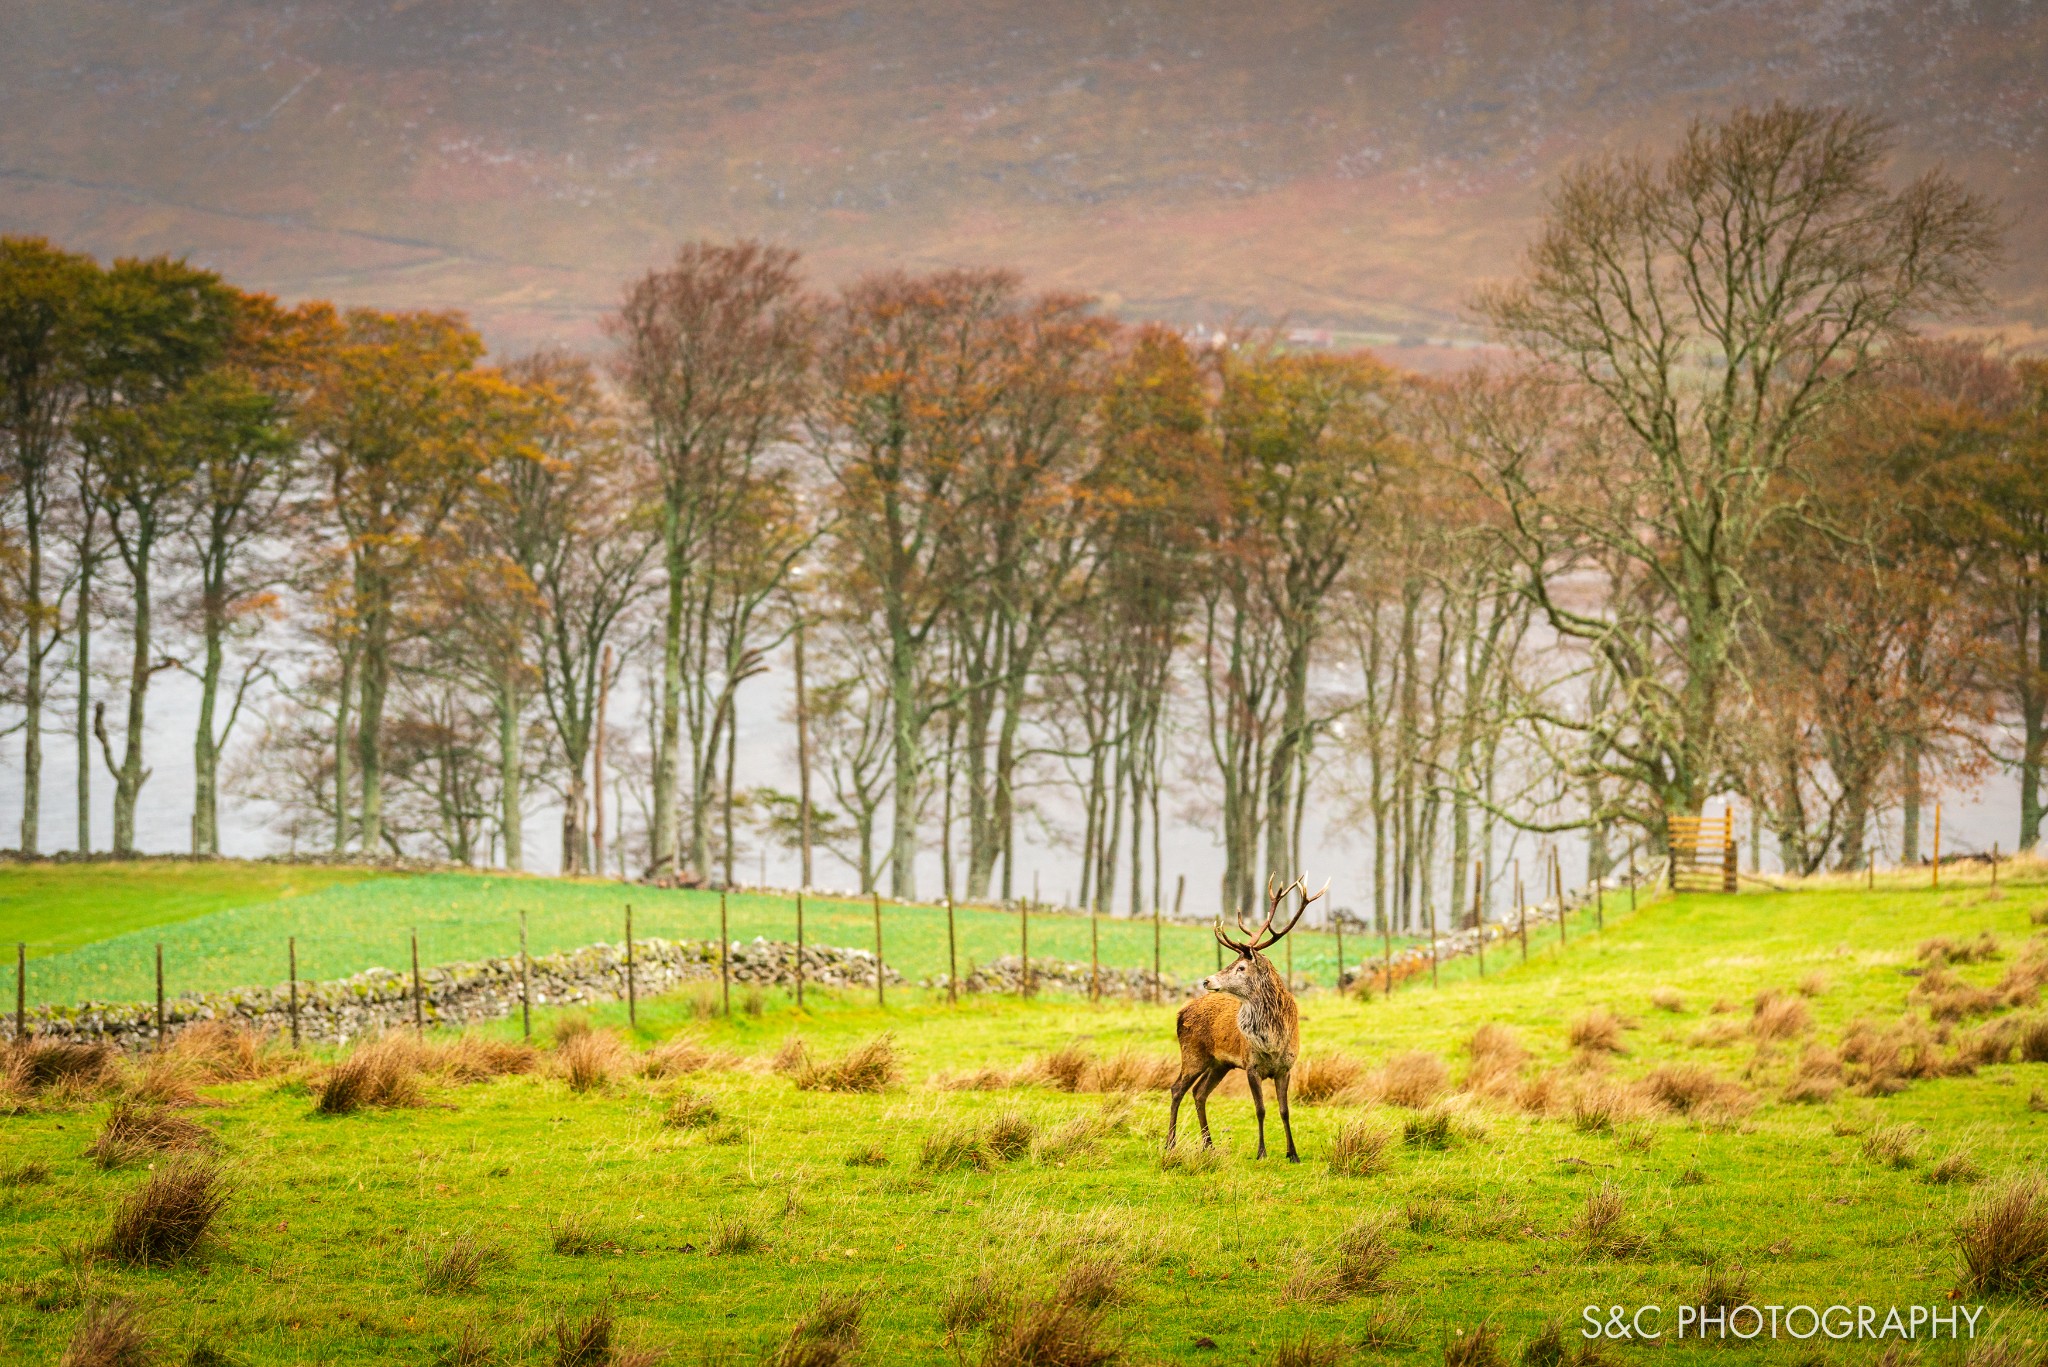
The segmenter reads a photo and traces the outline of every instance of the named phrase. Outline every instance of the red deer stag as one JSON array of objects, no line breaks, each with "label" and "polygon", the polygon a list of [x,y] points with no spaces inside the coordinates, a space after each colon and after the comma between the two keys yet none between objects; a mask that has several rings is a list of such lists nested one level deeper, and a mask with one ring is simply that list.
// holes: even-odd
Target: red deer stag
[{"label": "red deer stag", "polygon": [[[1287,985],[1261,952],[1279,941],[1298,924],[1309,905],[1323,896],[1329,884],[1312,895],[1300,878],[1277,891],[1269,879],[1267,916],[1256,932],[1245,925],[1242,913],[1236,918],[1243,941],[1232,939],[1219,924],[1215,932],[1218,942],[1237,952],[1237,960],[1202,982],[1207,993],[1184,1006],[1177,1017],[1177,1036],[1181,1052],[1180,1072],[1172,1088],[1167,1148],[1175,1146],[1180,1101],[1191,1087],[1205,1148],[1213,1145],[1206,1110],[1206,1098],[1233,1068],[1244,1068],[1259,1122],[1258,1158],[1266,1157],[1265,1126],[1266,1110],[1260,1079],[1273,1080],[1290,1162],[1300,1162],[1291,1128],[1288,1092],[1290,1074],[1300,1048],[1298,1007]],[[1298,894],[1301,902],[1285,927],[1275,932],[1272,924],[1290,894]]]}]

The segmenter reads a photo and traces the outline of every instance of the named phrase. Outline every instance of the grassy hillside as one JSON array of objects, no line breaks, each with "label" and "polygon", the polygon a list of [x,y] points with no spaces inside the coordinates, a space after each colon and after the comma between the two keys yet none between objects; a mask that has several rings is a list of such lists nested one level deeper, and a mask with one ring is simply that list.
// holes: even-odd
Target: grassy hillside
[{"label": "grassy hillside", "polygon": [[[1982,1296],[1963,1281],[1955,1231],[1973,1202],[2009,1175],[2033,1170],[2048,1134],[2048,1067],[1969,1044],[2033,1019],[2037,1006],[1992,1006],[1988,989],[2038,961],[2030,913],[2048,901],[2048,880],[1929,889],[1898,885],[1666,900],[1486,979],[1406,988],[1384,1003],[1304,997],[1305,1050],[1327,1081],[1362,1070],[1335,1098],[1293,1113],[1304,1162],[1254,1161],[1250,1108],[1241,1091],[1211,1101],[1220,1154],[1214,1165],[1161,1166],[1166,1098],[1059,1091],[1033,1062],[1067,1049],[1101,1060],[1169,1050],[1171,1010],[1059,1000],[944,1003],[914,992],[887,1010],[820,994],[802,1014],[775,998],[758,1018],[697,1019],[688,995],[645,1006],[632,1052],[681,1035],[712,1055],[701,1072],[647,1079],[625,1057],[599,1085],[577,1092],[560,1075],[579,1045],[545,1052],[535,1072],[464,1085],[429,1073],[420,1104],[325,1117],[314,1110],[324,1061],[280,1059],[262,1079],[208,1084],[197,1056],[181,1066],[208,1103],[184,1113],[214,1134],[230,1194],[214,1236],[181,1261],[145,1270],[94,1255],[115,1204],[149,1178],[140,1160],[102,1171],[84,1154],[114,1096],[46,1091],[0,1121],[0,1260],[15,1292],[0,1309],[0,1356],[53,1361],[93,1297],[130,1297],[175,1362],[203,1345],[244,1363],[466,1361],[563,1362],[559,1345],[608,1305],[616,1343],[672,1349],[684,1363],[765,1361],[825,1294],[864,1297],[861,1362],[989,1361],[1006,1323],[1106,1275],[1118,1288],[1097,1311],[1069,1309],[1128,1362],[1269,1362],[1283,1343],[1314,1333],[1333,1362],[1371,1357],[1432,1364],[1488,1324],[1510,1360],[1553,1319],[1577,1329],[1582,1306],[1662,1304],[1700,1298],[1710,1266],[1754,1304],[1990,1305],[1977,1326],[2025,1361],[2048,1319],[2025,1298]],[[900,1076],[876,1094],[805,1090],[767,1064],[793,1033],[823,1062],[885,1033],[893,1038]],[[1363,1177],[1332,1172],[1337,1133],[1348,1125],[1386,1138],[1383,1168]],[[1867,1360],[1877,1344],[1782,1341],[1745,1356],[1790,1363]],[[1910,1015],[1925,1036],[1909,1078],[1868,1041]],[[1990,950],[1997,956],[1914,977],[1928,937]],[[967,1135],[1032,1140],[981,1167],[948,1165]],[[1467,1044],[1489,1022],[1513,1031],[1526,1060],[1497,1047],[1475,1071]],[[945,1322],[980,1284],[997,1304],[993,1328]],[[1666,1336],[1659,1360],[1727,1362],[1727,1349]],[[449,1254],[477,1253],[474,1286],[451,1285]],[[983,1091],[947,1085],[981,1069]],[[1922,1360],[1959,1360],[1945,1340]],[[594,1022],[624,1035],[618,1011]]]},{"label": "grassy hillside", "polygon": [[[607,882],[462,874],[334,877],[323,887],[279,886],[275,866],[222,863],[193,866],[154,862],[135,866],[21,866],[0,869],[0,903],[22,937],[78,946],[34,962],[29,991],[36,1002],[142,1001],[152,994],[155,945],[164,945],[168,991],[174,993],[280,983],[287,978],[287,937],[296,936],[302,978],[340,978],[373,966],[401,967],[409,960],[409,935],[418,932],[422,963],[437,964],[516,953],[520,912],[527,914],[530,951],[544,953],[624,937],[623,908],[633,904],[636,935],[715,940],[719,932],[719,894],[631,887]],[[884,958],[913,980],[941,973],[948,966],[944,909],[884,902]],[[1021,928],[1015,913],[961,909],[956,925],[960,971],[1018,951]],[[873,948],[873,910],[867,903],[817,897],[806,901],[806,936],[809,943]],[[728,899],[728,925],[733,939],[794,939],[796,906],[789,896],[740,893]],[[1086,917],[1042,914],[1031,918],[1031,956],[1088,962],[1091,932]],[[1164,970],[1183,979],[1214,967],[1215,944],[1206,928],[1167,925],[1161,935]],[[1153,943],[1150,923],[1104,919],[1097,929],[1103,963],[1149,967]],[[1327,984],[1335,979],[1335,937],[1298,931],[1292,946],[1296,973]],[[208,912],[181,892],[188,884],[209,887],[225,908]],[[187,906],[185,920],[163,915],[133,930],[142,907]],[[1363,948],[1353,937],[1346,960],[1356,962]]]},{"label": "grassy hillside", "polygon": [[153,860],[78,864],[0,864],[0,946],[25,942],[31,958],[40,958],[135,931],[164,926],[255,903],[281,902],[306,894],[386,876],[371,870],[340,867],[296,866],[226,861],[187,862]]}]

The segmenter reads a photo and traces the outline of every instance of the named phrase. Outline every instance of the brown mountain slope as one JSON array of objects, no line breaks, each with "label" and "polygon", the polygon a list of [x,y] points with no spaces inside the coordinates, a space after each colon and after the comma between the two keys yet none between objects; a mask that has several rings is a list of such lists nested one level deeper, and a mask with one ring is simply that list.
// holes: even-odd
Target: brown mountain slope
[{"label": "brown mountain slope", "polygon": [[756,233],[803,248],[826,279],[882,264],[1016,263],[1037,281],[1101,293],[1123,313],[1190,320],[1240,314],[1374,333],[1455,336],[1471,284],[1510,271],[1554,171],[1585,152],[1667,140],[1690,116],[1776,96],[1865,104],[1900,123],[1905,170],[1937,157],[2004,202],[2016,223],[1996,326],[2028,339],[2048,322],[2048,9],[2022,0],[1821,4],[1415,0],[1091,4],[1073,0],[799,0],[663,5],[622,0],[449,0],[145,3],[135,0],[0,1],[0,230],[41,232],[100,253],[176,251],[283,294],[469,308],[502,343],[588,335],[624,279],[691,235]]}]

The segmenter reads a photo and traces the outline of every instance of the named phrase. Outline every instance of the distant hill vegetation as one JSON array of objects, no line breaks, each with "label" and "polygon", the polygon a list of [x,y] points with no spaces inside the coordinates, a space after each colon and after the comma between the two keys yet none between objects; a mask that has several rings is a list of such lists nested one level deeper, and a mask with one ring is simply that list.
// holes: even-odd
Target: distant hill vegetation
[{"label": "distant hill vegetation", "polygon": [[2014,223],[1993,326],[2022,342],[2048,331],[2048,9],[2016,0],[1775,5],[1479,0],[1083,3],[1079,0],[767,0],[663,6],[617,0],[448,0],[144,3],[140,0],[0,1],[0,231],[42,233],[93,253],[183,253],[287,296],[468,309],[499,345],[587,339],[624,279],[693,235],[756,234],[802,248],[826,281],[876,266],[1011,263],[1041,284],[1098,293],[1120,314],[1185,321],[1278,320],[1379,341],[1470,338],[1461,305],[1477,281],[1509,273],[1557,169],[1590,151],[1667,142],[1691,116],[1778,96],[1875,108],[1902,129],[1904,172],[1937,158],[2004,204]]}]

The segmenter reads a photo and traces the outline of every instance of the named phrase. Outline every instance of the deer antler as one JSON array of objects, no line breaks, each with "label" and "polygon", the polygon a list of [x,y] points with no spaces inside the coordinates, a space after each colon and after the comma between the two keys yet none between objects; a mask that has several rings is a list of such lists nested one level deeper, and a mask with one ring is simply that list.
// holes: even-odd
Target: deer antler
[{"label": "deer antler", "polygon": [[[1230,938],[1219,924],[1214,933],[1221,944],[1243,955],[1249,955],[1275,944],[1298,924],[1310,904],[1324,896],[1329,886],[1328,879],[1321,890],[1311,894],[1307,891],[1305,880],[1299,876],[1286,886],[1277,886],[1275,880],[1269,876],[1268,895],[1269,909],[1263,921],[1256,931],[1245,925],[1242,909],[1236,915],[1238,929],[1246,938],[1242,942]],[[1302,900],[1286,926],[1275,932],[1272,925],[1289,894],[1298,892]]]}]

